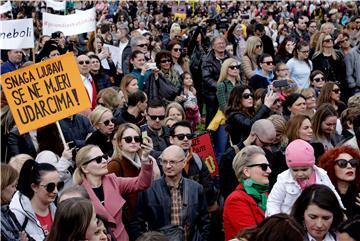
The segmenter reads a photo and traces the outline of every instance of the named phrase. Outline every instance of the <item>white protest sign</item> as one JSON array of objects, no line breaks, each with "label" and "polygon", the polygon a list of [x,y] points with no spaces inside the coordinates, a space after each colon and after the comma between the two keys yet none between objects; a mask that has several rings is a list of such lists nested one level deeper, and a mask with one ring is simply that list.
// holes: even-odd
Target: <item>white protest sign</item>
[{"label": "white protest sign", "polygon": [[110,53],[111,53],[111,59],[113,60],[114,64],[114,65],[118,67],[119,64],[120,66],[121,60],[120,51],[119,47],[114,46],[112,45],[104,44],[104,47],[108,48]]},{"label": "white protest sign", "polygon": [[46,6],[53,9],[53,10],[58,11],[65,10],[66,2],[67,1],[58,1],[50,0],[46,0]]},{"label": "white protest sign", "polygon": [[0,14],[2,14],[8,12],[12,10],[12,6],[10,0],[8,0],[6,3],[0,6]]},{"label": "white protest sign", "polygon": [[59,31],[63,32],[65,36],[75,35],[87,32],[91,32],[96,30],[96,15],[95,8],[93,8],[88,10],[76,13],[77,14],[63,15],[56,15],[43,12],[43,35],[50,35],[54,32]]},{"label": "white protest sign", "polygon": [[9,49],[30,48],[34,48],[34,38],[33,19],[19,19],[17,20],[13,20],[1,21],[0,28],[0,49]]}]

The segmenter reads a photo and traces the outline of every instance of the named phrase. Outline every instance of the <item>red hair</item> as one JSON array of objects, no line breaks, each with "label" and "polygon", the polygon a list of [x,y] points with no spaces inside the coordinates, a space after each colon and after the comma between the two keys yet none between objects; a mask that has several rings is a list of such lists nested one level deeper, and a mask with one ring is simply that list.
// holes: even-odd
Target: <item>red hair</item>
[{"label": "red hair", "polygon": [[[360,152],[349,146],[340,146],[342,147],[337,147],[329,150],[324,153],[321,157],[319,162],[319,166],[325,170],[326,170],[328,175],[335,187],[337,182],[336,183],[337,178],[335,174],[334,165],[335,167],[335,161],[340,154],[345,153],[349,154],[350,155],[355,159],[359,160],[360,162]],[[356,174],[354,182],[357,188],[359,188],[360,182],[360,166],[359,164],[356,168]]]}]

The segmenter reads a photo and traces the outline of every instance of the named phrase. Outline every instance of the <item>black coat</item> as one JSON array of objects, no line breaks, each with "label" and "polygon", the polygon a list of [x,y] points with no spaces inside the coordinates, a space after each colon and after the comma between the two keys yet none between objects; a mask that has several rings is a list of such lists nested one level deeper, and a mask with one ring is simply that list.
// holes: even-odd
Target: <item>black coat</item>
[{"label": "black coat", "polygon": [[[130,237],[135,239],[143,233],[147,231],[154,231],[167,225],[171,224],[171,196],[169,188],[166,183],[163,176],[162,178],[155,180],[150,188],[138,194],[136,207],[133,219],[130,224],[129,233]],[[186,222],[189,228],[189,232],[188,241],[207,241],[210,230],[209,219],[206,200],[202,186],[196,182],[183,177],[182,188],[183,191],[186,184],[188,187],[187,217]],[[197,231],[199,235],[194,235]],[[184,197],[184,193],[182,193],[182,197]]]},{"label": "black coat", "polygon": [[255,121],[266,118],[270,115],[271,109],[264,105],[263,105],[253,117],[241,112],[234,112],[230,114],[227,118],[226,123],[226,129],[228,132],[230,136],[231,140],[233,144],[237,144],[242,141],[243,141],[247,138],[250,133],[251,129],[251,127]]},{"label": "black coat", "polygon": [[8,152],[7,156],[10,158],[16,155],[21,154],[28,154],[34,158],[35,159],[37,155],[37,152],[33,143],[31,139],[30,133],[26,133],[22,135],[21,136],[17,127],[14,127],[10,132],[8,138],[8,144],[7,142],[8,148]]},{"label": "black coat", "polygon": [[254,91],[260,88],[266,89],[270,83],[267,78],[264,77],[257,74],[255,74],[249,81],[249,85],[253,90]]},{"label": "black coat", "polygon": [[113,152],[113,146],[110,138],[101,133],[99,130],[97,130],[93,132],[86,141],[86,144],[91,144],[99,146],[99,147],[102,151],[102,152],[110,157],[112,156]]},{"label": "black coat", "polygon": [[60,125],[66,142],[74,142],[75,146],[80,148],[84,146],[86,141],[87,136],[91,133],[95,131],[95,129],[91,124],[88,118],[78,114],[76,114],[71,117],[60,120],[59,123]]}]

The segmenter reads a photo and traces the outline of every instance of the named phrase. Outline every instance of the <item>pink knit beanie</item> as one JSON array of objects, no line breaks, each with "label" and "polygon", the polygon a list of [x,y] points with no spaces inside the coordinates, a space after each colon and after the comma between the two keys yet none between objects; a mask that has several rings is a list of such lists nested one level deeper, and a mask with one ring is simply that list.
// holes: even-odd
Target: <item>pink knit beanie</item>
[{"label": "pink knit beanie", "polygon": [[314,165],[315,163],[314,149],[313,148],[309,143],[305,141],[300,139],[296,139],[289,144],[288,145],[285,151],[286,162],[288,167],[290,168],[295,167],[309,167]]}]

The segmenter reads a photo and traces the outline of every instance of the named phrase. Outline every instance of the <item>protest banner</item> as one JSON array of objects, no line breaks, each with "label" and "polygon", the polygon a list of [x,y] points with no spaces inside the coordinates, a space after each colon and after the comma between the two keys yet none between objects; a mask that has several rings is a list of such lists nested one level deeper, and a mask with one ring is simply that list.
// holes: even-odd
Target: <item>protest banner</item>
[{"label": "protest banner", "polygon": [[217,176],[219,171],[218,170],[218,166],[215,154],[212,145],[210,135],[207,133],[193,139],[192,142],[192,147],[193,152],[197,153],[204,161],[210,172],[211,176]]},{"label": "protest banner", "polygon": [[12,8],[10,0],[7,1],[7,2],[0,6],[0,14],[2,14],[8,12],[12,10]]},{"label": "protest banner", "polygon": [[176,5],[172,6],[172,13],[174,14],[175,18],[178,18],[184,20],[186,19],[186,6],[184,5]]},{"label": "protest banner", "polygon": [[87,32],[91,32],[96,30],[96,15],[95,8],[87,10],[78,12],[74,14],[66,15],[57,15],[43,12],[43,21],[42,19],[43,27],[43,35],[50,35],[54,32],[59,31],[63,32],[65,36],[75,35]]},{"label": "protest banner", "polygon": [[90,108],[90,102],[79,71],[75,58],[71,52],[67,54],[25,67],[9,73],[1,75],[1,84],[16,124],[19,130],[20,134],[22,134],[57,121]]},{"label": "protest banner", "polygon": [[111,53],[111,57],[115,66],[118,67],[120,66],[121,67],[120,65],[121,61],[120,48],[112,45],[104,44],[104,46],[106,49],[107,47],[110,53]]},{"label": "protest banner", "polygon": [[18,20],[13,20],[1,21],[0,26],[0,49],[9,49],[30,48],[34,48],[34,36],[33,19],[16,19]]},{"label": "protest banner", "polygon": [[53,10],[58,11],[64,11],[66,6],[66,2],[65,0],[63,1],[48,0],[44,1],[46,2],[46,7],[52,8]]}]

